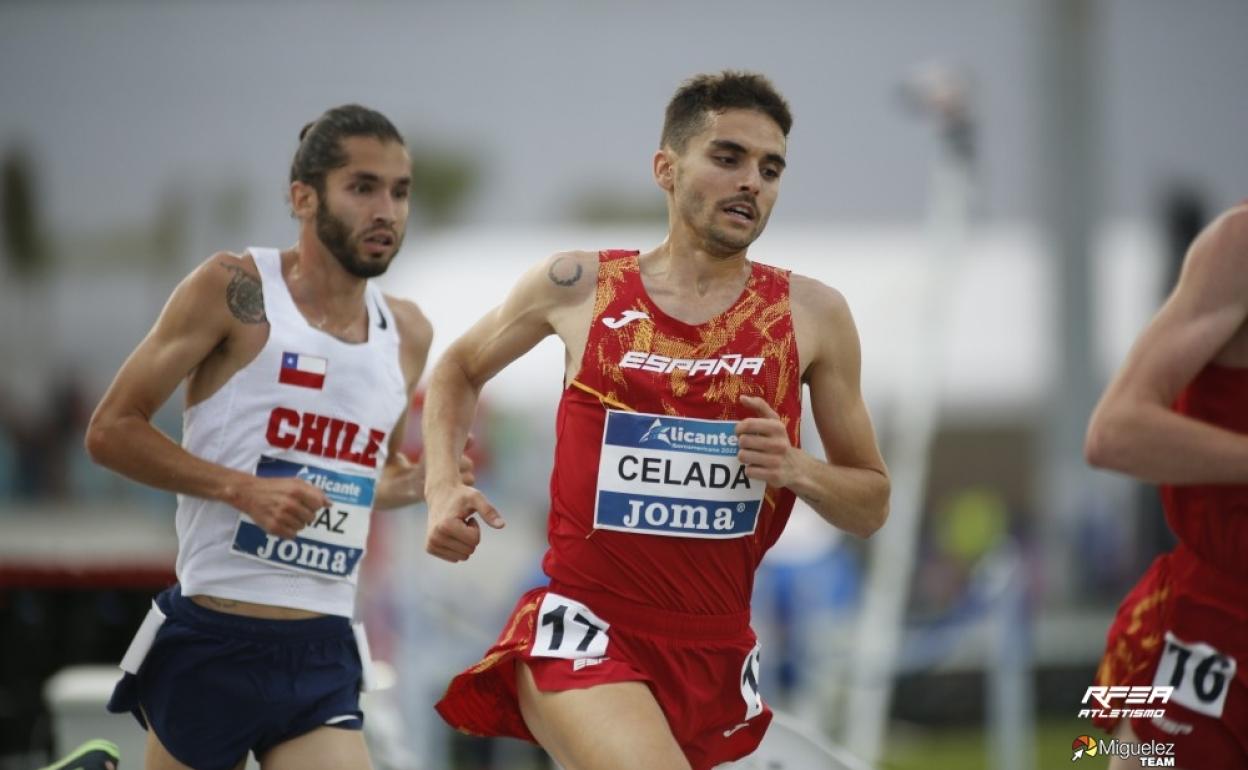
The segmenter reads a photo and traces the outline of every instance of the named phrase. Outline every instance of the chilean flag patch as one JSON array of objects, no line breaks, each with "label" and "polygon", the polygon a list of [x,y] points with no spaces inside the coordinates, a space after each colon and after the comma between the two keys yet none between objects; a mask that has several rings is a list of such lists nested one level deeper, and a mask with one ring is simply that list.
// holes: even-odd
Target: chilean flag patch
[{"label": "chilean flag patch", "polygon": [[327,370],[327,359],[319,357],[289,352],[284,352],[282,356],[279,378],[279,383],[322,390]]}]

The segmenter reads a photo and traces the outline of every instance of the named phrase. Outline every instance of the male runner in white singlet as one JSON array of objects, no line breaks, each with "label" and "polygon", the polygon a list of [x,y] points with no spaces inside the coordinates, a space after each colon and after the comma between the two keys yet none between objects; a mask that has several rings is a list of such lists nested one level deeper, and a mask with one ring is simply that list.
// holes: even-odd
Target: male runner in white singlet
[{"label": "male runner in white singlet", "polygon": [[[415,304],[385,296],[368,279],[384,272],[401,245],[407,221],[411,163],[400,134],[385,116],[354,104],[331,109],[303,129],[290,173],[290,201],[301,230],[292,249],[249,248],[240,255],[220,253],[205,261],[176,288],[154,327],[125,362],[92,418],[85,442],[93,460],[144,484],[177,493],[178,584],[160,595],[121,666],[126,670],[108,708],[132,712],[149,731],[146,767],[221,770],[240,767],[253,751],[265,769],[369,768],[358,698],[368,661],[350,622],[372,510],[421,501],[424,470],[399,453],[411,393],[424,368],[433,330]],[[187,394],[181,447],[151,426],[150,418],[184,380]]]}]

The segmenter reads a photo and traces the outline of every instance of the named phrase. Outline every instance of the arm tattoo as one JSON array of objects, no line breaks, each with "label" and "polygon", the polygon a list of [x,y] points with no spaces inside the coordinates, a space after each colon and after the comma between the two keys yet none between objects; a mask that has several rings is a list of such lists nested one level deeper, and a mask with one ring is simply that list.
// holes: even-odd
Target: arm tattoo
[{"label": "arm tattoo", "polygon": [[559,286],[568,287],[573,285],[579,281],[582,276],[583,271],[582,267],[579,263],[575,265],[575,272],[571,277],[565,278],[556,277],[556,268],[566,259],[563,257],[558,257],[551,265],[548,271],[548,276],[552,282]]},{"label": "arm tattoo", "polygon": [[262,286],[259,281],[235,265],[223,265],[227,269],[235,273],[226,289],[227,304],[232,314],[244,324],[257,324],[267,322],[264,307]]}]

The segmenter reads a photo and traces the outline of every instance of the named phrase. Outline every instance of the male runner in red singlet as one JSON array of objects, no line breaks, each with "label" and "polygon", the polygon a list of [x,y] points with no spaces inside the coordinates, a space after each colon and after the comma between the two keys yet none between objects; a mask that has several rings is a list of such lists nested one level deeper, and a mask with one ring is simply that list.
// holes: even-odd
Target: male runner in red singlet
[{"label": "male runner in red singlet", "polygon": [[[1138,340],[1092,416],[1086,448],[1089,463],[1161,485],[1167,522],[1181,543],[1172,551],[1158,558],[1122,604],[1108,635],[1108,645],[1097,674],[1098,685],[1174,687],[1163,717],[1097,722],[1121,740],[1175,743],[1176,765],[1189,769],[1248,768],[1248,674],[1239,664],[1248,661],[1248,222],[1248,204],[1227,211],[1199,235],[1189,250],[1177,287]],[[1133,767],[1127,760],[1115,759],[1110,768]]]},{"label": "male runner in red singlet", "polygon": [[[702,770],[753,752],[772,717],[758,690],[758,644],[748,622],[753,575],[766,550],[777,540],[798,494],[833,525],[865,538],[886,519],[889,482],[859,389],[860,352],[856,331],[843,296],[819,282],[747,260],[747,248],[762,232],[778,194],[791,118],[783,98],[759,75],[726,72],[695,77],[682,86],[669,104],[652,172],[668,203],[669,237],[653,251],[560,252],[528,271],[506,299],[453,345],[434,372],[426,408],[428,552],[452,562],[467,559],[481,540],[475,513],[497,529],[504,520],[484,496],[453,473],[483,383],[550,333],[566,344],[565,387],[556,420],[557,441],[544,567],[551,585],[525,593],[487,657],[452,682],[437,710],[464,732],[535,739],[567,770]],[[798,449],[802,384],[807,386],[827,463]]]}]

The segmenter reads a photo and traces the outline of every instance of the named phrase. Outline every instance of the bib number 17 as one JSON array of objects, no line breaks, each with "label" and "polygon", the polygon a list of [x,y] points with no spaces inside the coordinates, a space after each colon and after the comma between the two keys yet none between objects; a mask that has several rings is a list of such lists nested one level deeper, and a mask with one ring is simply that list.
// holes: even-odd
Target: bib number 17
[{"label": "bib number 17", "polygon": [[600,658],[605,656],[609,639],[607,633],[609,625],[582,604],[563,596],[548,592],[544,597],[538,612],[536,633],[531,654],[536,657],[551,657],[569,659]]}]

